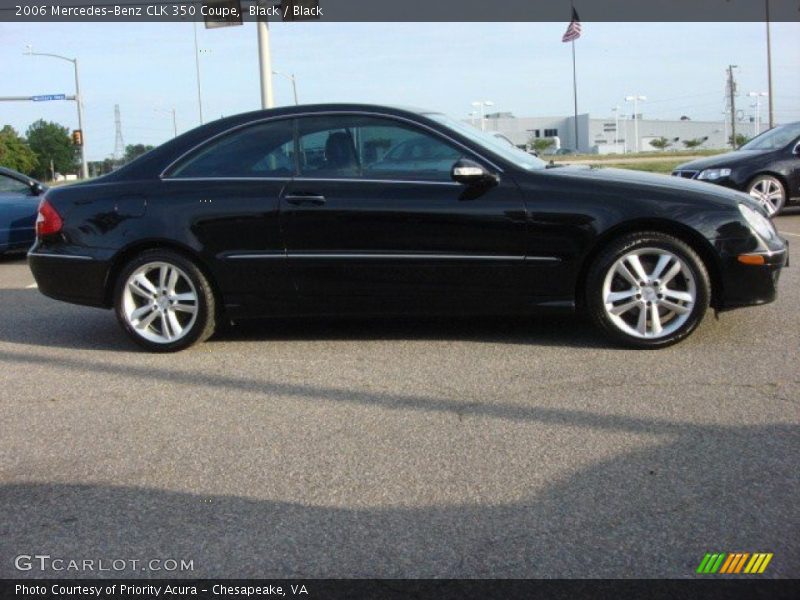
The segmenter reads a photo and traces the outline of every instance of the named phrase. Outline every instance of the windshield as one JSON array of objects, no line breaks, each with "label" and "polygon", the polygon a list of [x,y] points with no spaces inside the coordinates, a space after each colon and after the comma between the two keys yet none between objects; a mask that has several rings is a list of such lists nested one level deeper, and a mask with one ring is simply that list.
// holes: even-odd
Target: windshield
[{"label": "windshield", "polygon": [[426,113],[425,116],[444,125],[499,156],[521,168],[528,170],[543,169],[547,166],[545,162],[514,146],[507,141],[490,133],[484,132],[470,125],[456,120],[439,113]]},{"label": "windshield", "polygon": [[797,122],[776,127],[756,137],[742,146],[739,150],[774,150],[782,148],[786,146],[800,136],[800,122]]}]

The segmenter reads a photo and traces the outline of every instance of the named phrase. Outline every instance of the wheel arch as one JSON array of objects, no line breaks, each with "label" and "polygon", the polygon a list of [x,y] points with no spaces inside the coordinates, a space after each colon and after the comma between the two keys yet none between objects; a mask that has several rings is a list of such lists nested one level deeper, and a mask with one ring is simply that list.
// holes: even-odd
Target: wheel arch
[{"label": "wheel arch", "polygon": [[589,251],[584,255],[576,282],[575,295],[577,308],[585,308],[585,289],[589,270],[592,264],[599,254],[615,240],[620,237],[631,233],[652,231],[672,236],[689,245],[699,256],[707,269],[711,285],[711,296],[710,305],[714,308],[721,306],[724,291],[722,281],[721,266],[711,243],[699,233],[691,228],[677,222],[661,219],[637,219],[621,223],[603,233],[595,242]]},{"label": "wheel arch", "polygon": [[209,283],[217,300],[218,308],[222,306],[222,295],[217,283],[208,266],[197,251],[185,245],[171,240],[155,239],[137,241],[125,247],[114,256],[106,278],[104,296],[104,301],[107,307],[113,306],[113,296],[119,275],[126,264],[136,256],[148,250],[169,250],[182,255],[193,262],[203,274]]},{"label": "wheel arch", "polygon": [[[785,175],[779,172],[770,170],[760,170],[751,176],[746,180],[745,189],[750,187],[754,180],[761,176],[770,176],[779,180],[783,188],[786,195],[785,202],[788,202],[789,190],[788,182]],[[743,190],[747,194],[747,189]]]}]

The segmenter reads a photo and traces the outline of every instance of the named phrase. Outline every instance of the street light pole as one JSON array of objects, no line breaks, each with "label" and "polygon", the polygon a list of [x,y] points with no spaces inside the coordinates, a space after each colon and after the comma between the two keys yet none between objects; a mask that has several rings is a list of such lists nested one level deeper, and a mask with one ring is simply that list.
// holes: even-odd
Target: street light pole
[{"label": "street light pole", "polygon": [[197,35],[197,22],[193,20],[194,36],[194,46],[196,69],[196,75],[197,91],[199,114],[200,124],[204,124],[201,88],[201,79],[200,66],[199,51]]},{"label": "street light pole", "polygon": [[267,19],[264,18],[257,21],[260,80],[261,102],[262,109],[274,108],[274,102],[271,61],[270,42],[270,36]]},{"label": "street light pole", "polygon": [[638,109],[638,101],[646,101],[646,96],[636,95],[632,96],[628,96],[625,98],[626,102],[633,102],[634,135],[635,137],[635,151],[640,152],[639,128],[638,124],[639,120]]},{"label": "street light pole", "polygon": [[760,98],[768,96],[767,92],[751,92],[747,95],[755,98],[755,110],[756,108],[754,127],[754,134],[757,135],[760,133],[760,125],[761,121],[760,116]]},{"label": "street light pole", "polygon": [[83,127],[83,117],[82,98],[80,90],[78,62],[77,58],[72,58],[50,53],[41,53],[33,52],[29,45],[24,54],[31,56],[42,56],[60,59],[72,63],[74,68],[75,90],[75,100],[77,105],[78,121],[78,128],[81,132],[81,143],[80,147],[81,159],[81,176],[84,180],[88,178],[88,166],[85,149],[85,133]]},{"label": "street light pole", "polygon": [[494,105],[493,101],[487,100],[482,101],[476,101],[471,103],[471,105],[480,108],[480,120],[481,130],[485,131],[486,127],[485,118],[485,107],[489,107]]},{"label": "street light pole", "polygon": [[294,74],[286,74],[282,72],[274,71],[273,70],[272,74],[282,76],[286,78],[291,82],[293,90],[294,101],[295,105],[299,105],[296,83],[296,79]]}]

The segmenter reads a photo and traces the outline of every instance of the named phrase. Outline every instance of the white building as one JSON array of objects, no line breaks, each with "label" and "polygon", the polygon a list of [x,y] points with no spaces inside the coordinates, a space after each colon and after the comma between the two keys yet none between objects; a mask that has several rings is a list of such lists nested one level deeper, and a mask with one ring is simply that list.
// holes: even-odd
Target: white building
[{"label": "white building", "polygon": [[[684,140],[704,140],[699,149],[723,149],[729,146],[728,125],[722,121],[658,120],[640,118],[638,122],[638,147],[635,133],[636,123],[629,118],[615,120],[614,116],[607,118],[595,118],[586,113],[578,115],[578,151],[582,153],[598,153],[603,154],[644,151],[658,151],[649,144],[651,140],[663,137],[668,139],[671,144],[668,149],[685,150]],[[509,113],[495,113],[486,115],[485,130],[500,132],[517,145],[527,144],[531,138],[558,138],[558,147],[575,151],[575,120],[574,116],[558,117],[515,117]],[[749,136],[753,135],[753,124],[742,122],[736,131]]]}]

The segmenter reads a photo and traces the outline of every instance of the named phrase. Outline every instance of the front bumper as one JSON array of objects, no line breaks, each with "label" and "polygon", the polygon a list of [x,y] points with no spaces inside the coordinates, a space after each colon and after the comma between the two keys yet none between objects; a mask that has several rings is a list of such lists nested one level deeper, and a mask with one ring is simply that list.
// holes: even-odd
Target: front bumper
[{"label": "front bumper", "polygon": [[783,248],[773,251],[757,253],[764,258],[764,265],[743,264],[739,259],[740,253],[722,253],[722,259],[721,280],[723,293],[717,303],[720,310],[725,310],[740,307],[764,304],[774,301],[777,296],[777,288],[780,277],[781,269],[789,264],[789,251],[788,242],[784,240]]}]

